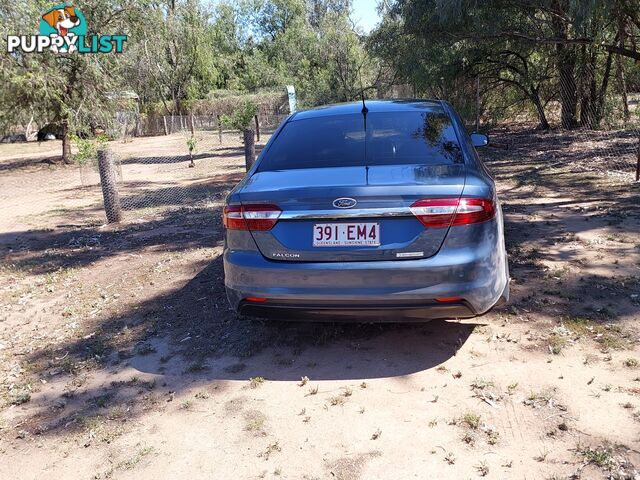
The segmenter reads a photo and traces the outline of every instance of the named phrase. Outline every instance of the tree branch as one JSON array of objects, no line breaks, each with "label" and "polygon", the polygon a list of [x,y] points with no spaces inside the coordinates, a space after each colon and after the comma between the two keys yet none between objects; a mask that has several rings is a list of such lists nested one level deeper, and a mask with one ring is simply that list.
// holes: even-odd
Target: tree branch
[{"label": "tree branch", "polygon": [[619,46],[611,45],[602,45],[602,48],[611,53],[614,53],[640,61],[640,52]]}]

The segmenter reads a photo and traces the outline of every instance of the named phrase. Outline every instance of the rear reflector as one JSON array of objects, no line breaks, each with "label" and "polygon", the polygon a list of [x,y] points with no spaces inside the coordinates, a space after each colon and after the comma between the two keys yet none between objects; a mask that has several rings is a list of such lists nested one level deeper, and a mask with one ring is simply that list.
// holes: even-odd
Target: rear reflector
[{"label": "rear reflector", "polygon": [[495,208],[492,200],[488,199],[461,197],[460,199],[453,198],[425,199],[414,202],[410,208],[412,212],[425,227],[444,227],[470,224],[483,222],[494,218],[495,214]]},{"label": "rear reflector", "polygon": [[459,302],[463,300],[462,298],[458,297],[441,297],[434,299],[438,302],[443,303],[448,303]]},{"label": "rear reflector", "polygon": [[226,205],[223,212],[223,222],[226,229],[237,230],[268,231],[277,223],[279,217],[282,212],[278,206],[269,204],[250,204],[246,205]]},{"label": "rear reflector", "polygon": [[251,302],[255,302],[262,303],[267,301],[267,298],[261,297],[248,297],[244,300]]}]

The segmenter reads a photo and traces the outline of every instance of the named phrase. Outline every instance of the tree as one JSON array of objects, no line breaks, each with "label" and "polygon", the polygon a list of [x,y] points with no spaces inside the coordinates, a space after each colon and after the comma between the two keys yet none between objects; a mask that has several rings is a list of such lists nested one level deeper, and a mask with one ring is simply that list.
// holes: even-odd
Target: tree
[{"label": "tree", "polygon": [[243,133],[243,141],[244,145],[246,170],[248,171],[255,162],[255,141],[254,139],[255,133],[252,127],[253,121],[258,109],[256,104],[246,101],[230,115],[222,115],[222,122]]},{"label": "tree", "polygon": [[[55,54],[49,51],[36,54],[17,52],[10,54],[3,50],[0,54],[0,101],[2,105],[0,112],[0,126],[6,128],[24,122],[26,118],[35,118],[40,128],[47,123],[55,124],[62,138],[62,161],[69,164],[72,160],[71,151],[71,134],[75,132],[87,132],[90,123],[102,113],[110,111],[112,106],[108,93],[118,88],[120,58],[113,54]],[[34,19],[39,19],[43,12],[41,4],[36,0],[28,0],[24,2],[8,2],[0,5],[0,30],[3,35],[33,32]],[[87,13],[89,34],[95,34],[107,27],[115,32],[124,32],[128,21],[135,21],[135,14],[120,15],[125,9],[118,4],[107,0],[97,0],[92,11]]]},{"label": "tree", "polygon": [[359,33],[349,18],[351,7],[351,0],[279,0],[273,1],[249,0],[242,3],[239,22],[250,35],[244,39],[239,68],[241,79],[240,83],[248,92],[264,88],[280,88],[284,85],[295,84],[301,105],[314,105],[360,98],[361,90],[384,85],[387,71],[378,64],[377,60],[368,54],[365,47],[365,37]]},{"label": "tree", "polygon": [[[640,59],[640,53],[620,43],[620,37],[629,35],[621,25],[633,24],[637,35],[640,24],[637,12],[640,6],[639,0],[613,0],[597,2],[577,2],[570,0],[502,0],[445,2],[438,0],[394,0],[386,3],[385,21],[374,37],[395,32],[395,36],[386,36],[396,45],[386,52],[387,59],[395,51],[407,55],[399,63],[411,65],[408,77],[415,81],[417,71],[444,70],[448,51],[453,53],[457,66],[448,70],[455,75],[447,83],[463,79],[469,81],[480,71],[489,76],[489,82],[520,92],[537,109],[541,124],[545,124],[543,92],[552,92],[561,104],[561,124],[566,128],[573,128],[579,124],[597,126],[602,118],[602,107],[609,85],[612,58],[614,54]],[[378,41],[379,48],[384,52],[384,44]],[[499,52],[511,52],[506,56]]]},{"label": "tree", "polygon": [[[141,21],[136,26],[132,33],[132,49],[127,56],[127,71],[126,76],[136,87],[145,101],[161,101],[167,114],[186,114],[184,104],[192,99],[201,98],[211,89],[222,84],[222,79],[216,56],[216,40],[220,39],[220,32],[210,26],[211,15],[198,0],[167,0],[166,2],[152,3]],[[221,4],[220,8],[223,13],[228,13]]]},{"label": "tree", "polygon": [[[313,105],[359,98],[362,91],[385,91],[389,83],[389,66],[380,62],[365,49],[365,37],[350,20],[352,0],[222,0],[212,5],[202,0],[93,0],[86,12],[92,33],[123,33],[129,35],[122,55],[16,55],[0,54],[3,108],[0,112],[0,123],[9,128],[36,118],[38,124],[55,122],[63,132],[63,160],[70,160],[68,133],[86,129],[89,124],[112,121],[116,103],[110,100],[121,91],[135,91],[143,111],[163,111],[169,115],[189,113],[194,101],[207,98],[214,90],[223,89],[254,93],[264,89],[281,90],[288,84],[295,84],[301,105]],[[0,5],[0,26],[4,34],[29,33],[42,12],[41,0],[28,0]]]}]

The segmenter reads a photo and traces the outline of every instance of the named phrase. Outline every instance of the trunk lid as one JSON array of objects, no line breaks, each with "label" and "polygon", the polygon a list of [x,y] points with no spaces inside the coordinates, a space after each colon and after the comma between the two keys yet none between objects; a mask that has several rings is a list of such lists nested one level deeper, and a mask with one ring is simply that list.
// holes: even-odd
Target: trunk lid
[{"label": "trunk lid", "polygon": [[[415,201],[427,198],[460,198],[465,182],[465,164],[441,165],[399,165],[354,166],[326,168],[312,168],[257,172],[249,179],[238,193],[242,205],[261,203],[275,204],[283,210],[277,224],[270,231],[253,231],[252,235],[261,253],[268,259],[293,262],[333,262],[412,259],[431,257],[439,251],[449,227],[427,228],[408,209]],[[346,230],[348,226],[336,227],[341,224],[367,224],[369,229],[377,223],[377,245],[314,246],[314,238],[320,225]],[[357,203],[349,208],[336,208],[334,201],[341,198],[354,199]],[[357,232],[357,226],[350,231]]]}]

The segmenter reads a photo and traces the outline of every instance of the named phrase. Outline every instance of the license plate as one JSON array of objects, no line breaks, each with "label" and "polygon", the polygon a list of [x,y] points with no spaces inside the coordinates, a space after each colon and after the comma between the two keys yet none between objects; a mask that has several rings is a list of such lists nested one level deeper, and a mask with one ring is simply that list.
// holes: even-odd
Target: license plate
[{"label": "license plate", "polygon": [[313,247],[319,247],[363,246],[380,246],[380,228],[378,223],[325,223],[323,224],[315,224],[313,234]]}]

